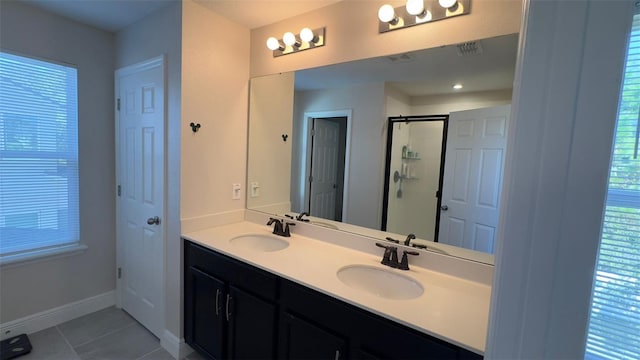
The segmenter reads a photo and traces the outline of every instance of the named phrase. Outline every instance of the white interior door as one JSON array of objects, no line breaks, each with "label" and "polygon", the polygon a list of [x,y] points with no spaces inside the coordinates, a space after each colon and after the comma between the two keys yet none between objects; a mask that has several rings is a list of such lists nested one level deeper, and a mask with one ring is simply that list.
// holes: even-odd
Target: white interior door
[{"label": "white interior door", "polygon": [[340,139],[340,126],[337,122],[319,119],[314,119],[312,157],[310,189],[310,214],[317,217],[334,220],[336,216],[336,205],[338,185],[337,182]]},{"label": "white interior door", "polygon": [[116,72],[116,94],[118,101],[118,144],[117,151],[118,193],[117,197],[118,213],[117,219],[118,247],[118,285],[119,305],[159,338],[162,334],[164,314],[163,306],[164,212],[164,67],[162,58],[157,58],[144,63],[121,69]]},{"label": "white interior door", "polygon": [[493,253],[499,214],[499,204],[503,173],[503,168],[506,146],[506,138],[510,113],[510,105],[450,113],[445,159],[445,163],[439,232],[439,242],[485,252]]}]

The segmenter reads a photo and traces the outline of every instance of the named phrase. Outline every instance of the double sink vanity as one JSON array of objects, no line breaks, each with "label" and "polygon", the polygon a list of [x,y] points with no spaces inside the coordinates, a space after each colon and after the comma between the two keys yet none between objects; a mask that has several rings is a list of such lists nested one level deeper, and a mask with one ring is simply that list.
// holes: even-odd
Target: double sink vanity
[{"label": "double sink vanity", "polygon": [[416,251],[418,255],[408,257],[408,271],[380,264],[386,250],[379,247],[388,243],[363,236],[311,225],[300,221],[291,221],[290,237],[274,235],[267,215],[247,210],[243,221],[183,234],[184,244],[184,330],[187,343],[206,358],[276,358],[280,359],[323,358],[339,359],[354,358],[379,359],[482,358],[486,337],[493,266],[439,253],[395,245],[399,253]]}]

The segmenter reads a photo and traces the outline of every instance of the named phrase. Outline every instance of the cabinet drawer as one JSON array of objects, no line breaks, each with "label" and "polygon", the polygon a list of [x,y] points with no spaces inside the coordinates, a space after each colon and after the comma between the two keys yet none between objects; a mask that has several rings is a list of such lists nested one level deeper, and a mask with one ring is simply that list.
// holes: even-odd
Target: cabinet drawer
[{"label": "cabinet drawer", "polygon": [[276,300],[278,281],[278,277],[248,264],[244,263],[191,242],[185,239],[185,263],[203,272],[236,286],[237,287],[271,301]]}]

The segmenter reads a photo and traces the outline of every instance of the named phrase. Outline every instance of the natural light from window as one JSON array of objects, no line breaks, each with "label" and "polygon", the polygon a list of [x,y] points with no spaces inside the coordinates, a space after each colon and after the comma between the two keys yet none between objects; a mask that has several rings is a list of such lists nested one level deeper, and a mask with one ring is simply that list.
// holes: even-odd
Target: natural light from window
[{"label": "natural light from window", "polygon": [[640,143],[640,15],[635,15],[629,45],[618,115],[613,155],[610,172],[608,193],[594,287],[585,359],[640,359]]},{"label": "natural light from window", "polygon": [[0,52],[0,262],[4,264],[37,254],[45,255],[78,245],[79,240],[78,184],[77,95],[77,69],[73,67]]}]

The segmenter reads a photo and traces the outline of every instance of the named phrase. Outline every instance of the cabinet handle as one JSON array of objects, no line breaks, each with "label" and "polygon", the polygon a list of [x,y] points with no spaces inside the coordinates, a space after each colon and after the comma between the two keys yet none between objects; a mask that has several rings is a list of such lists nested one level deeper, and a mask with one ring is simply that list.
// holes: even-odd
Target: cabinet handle
[{"label": "cabinet handle", "polygon": [[231,315],[230,310],[230,303],[231,297],[228,293],[226,299],[226,320],[229,321]]},{"label": "cabinet handle", "polygon": [[335,360],[339,360],[340,356],[340,350],[336,350],[335,355]]},{"label": "cabinet handle", "polygon": [[219,304],[219,300],[221,292],[219,289],[216,289],[215,308],[216,306],[216,316],[219,316],[219,312],[220,308]]}]

